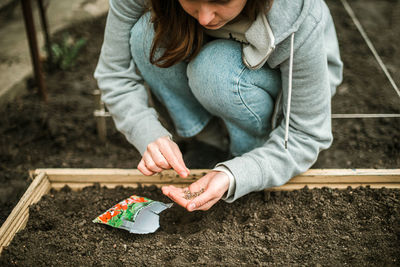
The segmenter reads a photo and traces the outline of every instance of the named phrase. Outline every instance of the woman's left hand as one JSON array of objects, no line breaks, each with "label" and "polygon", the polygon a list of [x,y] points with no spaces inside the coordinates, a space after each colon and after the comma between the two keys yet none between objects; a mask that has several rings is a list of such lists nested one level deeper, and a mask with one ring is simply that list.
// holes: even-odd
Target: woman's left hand
[{"label": "woman's left hand", "polygon": [[[218,200],[220,200],[229,187],[229,177],[225,173],[217,171],[212,171],[195,182],[191,184],[188,188],[178,188],[171,185],[162,187],[162,191],[164,195],[168,196],[169,198],[189,211],[202,210],[207,210],[211,208]],[[192,193],[200,192],[204,190],[200,195],[192,199],[185,199],[185,190],[188,190]]]}]

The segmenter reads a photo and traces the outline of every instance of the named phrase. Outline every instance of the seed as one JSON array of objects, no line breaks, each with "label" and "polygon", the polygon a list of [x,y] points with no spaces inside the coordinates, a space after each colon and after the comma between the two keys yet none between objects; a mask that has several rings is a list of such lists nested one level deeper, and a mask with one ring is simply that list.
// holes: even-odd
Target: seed
[{"label": "seed", "polygon": [[190,200],[200,195],[204,192],[204,188],[202,188],[202,189],[196,192],[191,193],[193,192],[189,191],[191,190],[185,189],[183,193],[184,193],[184,198],[188,200]]}]

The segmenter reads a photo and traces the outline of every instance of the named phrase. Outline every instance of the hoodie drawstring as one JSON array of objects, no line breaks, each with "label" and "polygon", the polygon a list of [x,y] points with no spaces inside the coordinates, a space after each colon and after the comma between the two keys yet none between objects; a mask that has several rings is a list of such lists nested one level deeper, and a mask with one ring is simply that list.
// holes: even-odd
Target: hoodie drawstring
[{"label": "hoodie drawstring", "polygon": [[289,129],[290,109],[291,103],[292,83],[293,62],[294,39],[294,31],[291,35],[290,50],[289,69],[288,89],[287,109],[286,114],[286,119],[285,136],[284,141],[285,139],[285,149],[287,149],[288,139]]}]

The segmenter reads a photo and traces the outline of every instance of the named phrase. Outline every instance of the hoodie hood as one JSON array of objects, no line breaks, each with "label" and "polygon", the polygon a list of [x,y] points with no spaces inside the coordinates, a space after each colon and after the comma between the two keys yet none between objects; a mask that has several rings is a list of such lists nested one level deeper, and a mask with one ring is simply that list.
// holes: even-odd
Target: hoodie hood
[{"label": "hoodie hood", "polygon": [[299,28],[304,21],[309,12],[310,8],[311,0],[275,0],[270,10],[267,14],[268,23],[269,22],[275,37],[275,45],[277,45],[290,36],[292,32],[297,32]]},{"label": "hoodie hood", "polygon": [[[279,63],[288,58],[290,49],[290,35],[297,31],[309,13],[311,5],[314,1],[310,0],[275,0],[271,8],[267,14],[260,13],[255,21],[246,32],[246,38],[249,43],[248,45],[243,45],[243,62],[251,69],[260,69],[267,61],[271,68],[276,67]],[[301,44],[305,37],[300,36],[296,36],[296,43],[294,43],[294,51]],[[282,59],[282,53],[286,54]]]}]

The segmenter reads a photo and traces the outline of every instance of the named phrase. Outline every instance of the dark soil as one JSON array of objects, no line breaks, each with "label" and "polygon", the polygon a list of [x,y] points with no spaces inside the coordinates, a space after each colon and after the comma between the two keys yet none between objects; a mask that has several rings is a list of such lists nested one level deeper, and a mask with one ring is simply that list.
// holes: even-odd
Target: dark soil
[{"label": "dark soil", "polygon": [[306,189],[290,192],[279,192],[253,193],[240,199],[233,204],[220,202],[208,212],[198,212],[190,213],[176,205],[160,214],[160,229],[153,234],[145,235],[135,235],[123,230],[90,222],[97,216],[115,204],[133,194],[146,196],[159,201],[169,202],[156,187],[134,189],[130,188],[109,189],[97,187],[89,187],[80,192],[70,192],[69,188],[64,188],[61,192],[48,194],[40,203],[33,205],[30,209],[31,216],[26,229],[17,234],[10,246],[3,251],[0,261],[1,266],[15,265],[24,266],[64,265],[73,266],[165,266],[200,265],[217,266],[259,265],[352,266],[391,266],[400,265],[400,190],[359,188],[340,191],[326,188],[310,190]]},{"label": "dark soil", "polygon": [[[92,74],[96,65],[102,41],[105,17],[93,21],[89,21],[66,30],[74,37],[88,40],[73,69],[66,71],[57,71],[47,74],[47,83],[49,94],[49,103],[44,105],[33,90],[0,109],[0,224],[2,224],[29,184],[28,170],[39,168],[62,167],[73,167],[88,168],[93,167],[136,168],[141,156],[115,129],[110,119],[108,123],[108,140],[104,143],[98,141],[93,113],[94,107],[92,92],[97,86]],[[341,55],[345,65],[343,83],[338,89],[332,103],[332,113],[400,113],[400,100],[388,81],[339,1],[328,0],[337,29],[341,50]],[[333,119],[334,142],[331,148],[321,153],[313,168],[400,168],[400,118],[388,118],[384,119]],[[350,3],[396,82],[400,85],[400,49],[398,45],[400,34],[400,2],[395,0],[351,0]],[[266,259],[277,257],[270,249],[278,249],[281,244],[286,250],[282,259],[286,261],[286,253],[290,259],[311,259],[311,250],[301,249],[285,245],[294,242],[291,238],[285,237],[286,232],[293,228],[291,235],[297,236],[304,231],[289,224],[286,228],[281,228],[269,242],[263,241],[268,252],[264,252]],[[182,143],[182,149],[188,159],[187,165],[192,168],[210,168],[215,158],[206,156],[218,151],[192,142]],[[186,250],[171,245],[170,252],[164,256],[172,262],[200,262],[206,256],[214,262],[221,253],[221,249],[216,253],[202,254],[197,260],[188,255],[173,253],[174,249],[184,252]],[[318,240],[319,236],[325,240],[314,254],[318,257],[322,257],[321,251],[329,251],[326,234],[340,235],[341,229],[336,233],[324,228],[313,225],[315,231],[322,231],[318,234],[305,236],[310,245]],[[191,215],[181,210],[176,216],[191,226],[190,220],[213,219],[210,217],[227,204],[221,203],[210,212]],[[386,235],[372,235],[370,241],[361,239],[367,250],[361,249],[357,255],[365,255],[380,243],[387,244]],[[212,230],[217,221],[210,220],[199,229],[206,230],[205,240],[209,237],[221,248],[227,240],[220,240],[216,232]],[[123,194],[117,195],[107,203],[96,205],[94,214],[103,211],[107,206],[131,194],[127,191]],[[152,238],[156,235],[123,237],[120,231],[106,230],[90,224],[89,233],[91,228],[114,233],[125,240]],[[237,258],[252,258],[258,250],[252,250],[243,246],[237,250]],[[338,254],[331,258],[333,265],[340,257],[345,263],[350,261],[345,252],[333,249]],[[104,258],[123,258],[122,243],[118,243],[113,255]],[[367,229],[355,228],[353,234],[360,238]],[[52,236],[54,242],[68,236],[65,232]],[[276,213],[285,215],[288,211],[283,205],[281,210],[276,208]],[[381,254],[371,254],[374,260],[385,260]],[[189,238],[175,239],[174,243],[189,242]],[[290,193],[281,201],[293,201]],[[250,200],[247,196],[238,206],[243,206]],[[206,246],[203,240],[192,246]],[[59,33],[53,38],[58,41],[64,33]],[[251,212],[247,207],[241,211],[247,215]],[[264,227],[282,227],[278,225],[264,224]],[[73,255],[68,246],[64,246],[69,255]],[[382,215],[382,219],[389,221],[391,217]],[[396,219],[400,210],[393,210]],[[243,241],[249,236],[242,232]],[[62,246],[52,245],[55,251]],[[242,228],[249,233],[254,233],[248,228]],[[259,194],[253,194],[255,199],[260,198]],[[182,233],[190,234],[185,227]],[[127,250],[133,251],[129,242]],[[352,221],[357,225],[363,220]],[[227,239],[242,245],[238,240],[233,240]],[[238,230],[239,224],[231,228]],[[33,211],[33,217],[40,216]],[[308,206],[308,202],[298,206]],[[193,151],[197,156],[194,162]],[[159,234],[166,233],[162,228]],[[82,249],[86,253],[91,249]],[[37,259],[46,259],[45,255]],[[231,215],[225,215],[233,220]],[[338,211],[344,207],[337,207]],[[371,225],[372,228],[380,225]]]},{"label": "dark soil", "polygon": [[[400,98],[392,87],[350,18],[347,14],[340,1],[328,0],[327,2],[334,19],[339,40],[341,55],[344,65],[344,79],[332,101],[332,113],[391,113],[400,114]],[[334,119],[332,123],[334,138],[334,142],[331,148],[321,153],[313,168],[400,168],[400,118],[382,118],[380,119]],[[395,0],[376,1],[372,0],[350,0],[350,4],[398,86],[400,82],[400,48],[398,44],[400,40],[400,2]]]}]

